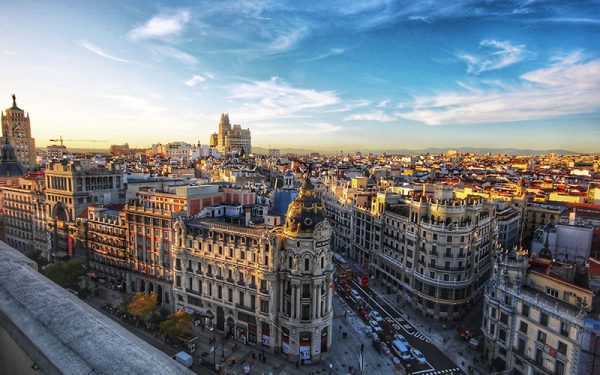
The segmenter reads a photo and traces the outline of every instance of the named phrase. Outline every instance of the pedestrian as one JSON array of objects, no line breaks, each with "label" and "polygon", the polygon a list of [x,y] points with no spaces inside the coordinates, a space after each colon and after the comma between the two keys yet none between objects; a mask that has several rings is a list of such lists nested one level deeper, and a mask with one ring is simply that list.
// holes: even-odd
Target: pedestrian
[{"label": "pedestrian", "polygon": [[296,364],[296,368],[299,368],[299,362],[297,359]]}]

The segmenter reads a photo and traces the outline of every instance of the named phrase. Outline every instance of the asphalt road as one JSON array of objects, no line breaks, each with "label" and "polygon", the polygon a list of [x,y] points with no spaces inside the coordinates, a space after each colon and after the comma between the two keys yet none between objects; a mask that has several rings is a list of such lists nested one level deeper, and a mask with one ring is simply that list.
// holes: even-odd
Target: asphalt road
[{"label": "asphalt road", "polygon": [[[389,324],[385,323],[381,324],[384,331],[383,336],[391,339],[394,333],[398,333],[404,336],[411,346],[421,351],[426,359],[426,363],[420,363],[414,358],[408,361],[403,361],[403,364],[409,364],[411,370],[413,375],[422,374],[427,374],[431,375],[438,374],[464,374],[453,361],[449,358],[427,339],[424,335],[402,316],[403,314],[394,307],[385,302],[383,299],[378,298],[376,294],[367,288],[362,288],[355,279],[349,279],[348,281],[351,288],[357,291],[370,310],[375,310],[386,320],[391,323],[395,324],[398,331]],[[338,294],[348,302],[350,306],[356,306],[357,302],[352,296],[341,288],[338,288]],[[358,313],[355,309],[354,313],[360,318]]]}]

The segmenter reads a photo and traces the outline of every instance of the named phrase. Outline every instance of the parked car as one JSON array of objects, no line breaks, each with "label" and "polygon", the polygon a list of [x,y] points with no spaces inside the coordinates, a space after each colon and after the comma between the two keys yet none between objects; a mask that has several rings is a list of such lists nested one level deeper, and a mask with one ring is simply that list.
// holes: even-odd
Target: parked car
[{"label": "parked car", "polygon": [[351,288],[351,292],[350,292],[352,297],[356,299],[359,297],[360,297],[360,295],[356,290],[352,289]]},{"label": "parked car", "polygon": [[383,318],[377,311],[373,310],[370,313],[370,317],[378,322],[379,322],[383,321]]},{"label": "parked car", "polygon": [[424,356],[418,349],[412,348],[411,351],[412,356],[421,364],[423,364],[427,362],[425,357]]},{"label": "parked car", "polygon": [[460,332],[460,336],[463,340],[468,341],[472,338],[472,334],[467,330]]},{"label": "parked car", "polygon": [[374,329],[370,326],[366,326],[365,329],[365,333],[368,337],[369,336],[372,334],[373,330]]},{"label": "parked car", "polygon": [[372,327],[374,332],[379,333],[383,332],[383,329],[379,326],[378,322],[374,320],[370,320],[369,323]]},{"label": "parked car", "polygon": [[391,355],[391,352],[388,346],[383,343],[382,342],[381,349],[382,347],[382,352],[388,357],[392,356]]}]

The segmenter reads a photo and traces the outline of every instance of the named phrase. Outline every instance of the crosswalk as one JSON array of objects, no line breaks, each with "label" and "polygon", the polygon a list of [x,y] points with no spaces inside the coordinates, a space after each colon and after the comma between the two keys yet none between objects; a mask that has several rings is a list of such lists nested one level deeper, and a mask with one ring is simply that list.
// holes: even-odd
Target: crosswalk
[{"label": "crosswalk", "polygon": [[437,375],[441,374],[450,375],[457,375],[462,373],[461,369],[459,368],[454,368],[450,369],[438,370],[423,372],[418,372],[419,375]]},{"label": "crosswalk", "polygon": [[431,343],[431,341],[420,332],[416,331],[413,331],[410,335],[416,338],[421,340],[422,341],[429,343]]}]

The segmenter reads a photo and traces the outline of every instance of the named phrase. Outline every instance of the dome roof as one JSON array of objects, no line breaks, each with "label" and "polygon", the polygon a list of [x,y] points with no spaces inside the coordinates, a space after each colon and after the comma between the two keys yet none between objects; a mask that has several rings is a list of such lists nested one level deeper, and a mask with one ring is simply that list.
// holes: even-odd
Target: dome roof
[{"label": "dome roof", "polygon": [[25,173],[25,169],[19,162],[15,155],[13,147],[9,142],[8,134],[8,130],[5,128],[5,141],[0,148],[0,177],[16,177],[21,176]]},{"label": "dome roof", "polygon": [[284,230],[286,234],[295,235],[300,232],[311,232],[315,229],[316,225],[326,219],[326,215],[324,206],[321,200],[318,196],[310,179],[306,177],[298,195],[289,205],[286,214]]}]

